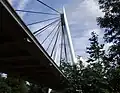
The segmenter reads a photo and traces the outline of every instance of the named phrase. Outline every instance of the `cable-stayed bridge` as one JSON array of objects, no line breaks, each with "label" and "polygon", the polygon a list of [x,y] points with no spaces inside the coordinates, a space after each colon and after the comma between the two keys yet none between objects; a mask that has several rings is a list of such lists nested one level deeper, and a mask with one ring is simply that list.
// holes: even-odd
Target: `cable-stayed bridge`
[{"label": "cable-stayed bridge", "polygon": [[[53,89],[58,89],[63,88],[65,84],[66,86],[67,80],[64,74],[59,68],[61,66],[61,62],[68,62],[73,65],[76,60],[72,43],[70,32],[66,15],[64,7],[62,13],[48,5],[43,2],[39,0],[34,0],[34,2],[36,2],[40,4],[53,11],[52,13],[48,11],[46,12],[32,10],[28,8],[27,10],[25,9],[16,9],[11,6],[7,0],[1,0],[0,3],[0,71],[8,74],[20,76],[21,77],[32,82],[36,82],[40,84],[42,84]],[[27,13],[28,18],[24,19],[24,18],[18,15],[24,13],[22,14]],[[34,20],[34,15],[39,15],[37,16],[42,19],[39,20],[31,21],[29,20]],[[26,20],[30,21],[29,24]],[[31,18],[28,17],[31,16]]]}]

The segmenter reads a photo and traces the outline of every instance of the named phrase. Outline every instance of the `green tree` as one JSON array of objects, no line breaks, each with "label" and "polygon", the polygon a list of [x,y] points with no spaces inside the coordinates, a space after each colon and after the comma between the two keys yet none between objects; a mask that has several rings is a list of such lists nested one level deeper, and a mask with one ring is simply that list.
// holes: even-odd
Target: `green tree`
[{"label": "green tree", "polygon": [[[98,35],[96,33],[92,32],[91,35],[93,36],[89,39],[90,41],[90,47],[87,47],[87,53],[89,53],[90,57],[89,57],[87,62],[89,63],[87,67],[84,67],[82,63],[83,62],[79,60],[77,64],[71,65],[67,63],[61,62],[63,63],[62,66],[64,68],[62,68],[64,72],[67,76],[70,82],[70,84],[68,88],[66,89],[67,91],[67,93],[110,93],[108,92],[109,88],[108,83],[106,78],[105,77],[105,73],[104,69],[105,67],[103,60],[103,59],[105,55],[103,48],[104,46],[103,44],[99,44],[98,39]],[[78,59],[80,59],[79,57]]]},{"label": "green tree", "polygon": [[19,77],[15,77],[14,75],[14,77],[9,75],[7,77],[3,77],[1,73],[0,76],[0,93],[47,93],[48,89],[49,88],[40,85],[34,84],[36,83],[31,83],[27,84],[26,81]]},{"label": "green tree", "polygon": [[9,86],[8,85],[6,81],[6,78],[1,75],[3,74],[0,74],[0,93],[13,93],[11,91],[11,87]]},{"label": "green tree", "polygon": [[104,44],[99,44],[98,39],[98,35],[94,32],[91,33],[92,37],[90,38],[89,39],[90,43],[90,47],[87,47],[87,53],[88,53],[90,57],[89,57],[87,62],[94,62],[101,63],[103,60],[102,59],[105,53],[104,49],[103,51]]},{"label": "green tree", "polygon": [[105,75],[106,71],[107,69],[108,71],[109,66],[108,57],[105,53],[104,46],[104,44],[100,44],[98,40],[98,35],[94,32],[92,32],[91,35],[93,37],[89,38],[90,43],[90,47],[85,48],[88,50],[86,51],[89,55],[87,62],[91,65],[88,65],[89,67],[98,72],[100,73],[98,74],[102,74]]},{"label": "green tree", "polygon": [[65,89],[65,93],[81,93],[82,89],[81,91],[81,71],[84,67],[81,60],[80,61],[80,57],[78,57],[78,63],[73,65],[70,64],[66,62],[62,61],[61,64],[61,68],[63,72],[64,72],[67,77],[69,81],[68,87]]},{"label": "green tree", "polygon": [[3,77],[3,74],[0,74],[0,93],[28,93],[28,87],[26,86],[26,82],[23,80],[17,77],[10,77],[12,76]]},{"label": "green tree", "polygon": [[19,77],[15,77],[7,75],[9,76],[6,78],[6,82],[7,84],[11,89],[11,93],[28,93],[28,88],[25,80],[24,80]]},{"label": "green tree", "polygon": [[102,29],[103,27],[105,30],[104,38],[107,43],[111,43],[113,44],[109,49],[109,59],[111,62],[112,63],[118,65],[120,65],[120,0],[99,0],[100,8],[104,13],[104,17],[100,17],[97,19],[98,23]]},{"label": "green tree", "polygon": [[[104,48],[104,44],[99,44],[98,39],[98,35],[94,32],[91,33],[92,37],[90,39],[89,37],[90,45],[91,46],[87,47],[87,52],[89,55],[89,57],[87,61],[89,63],[87,67],[83,70],[83,78],[86,79],[86,85],[84,90],[85,92],[83,93],[106,93],[108,90],[108,85],[107,81],[105,77],[105,70],[106,64],[104,62],[106,61],[102,60],[105,58],[105,50],[102,48]],[[88,91],[86,91],[87,89],[88,87]]]},{"label": "green tree", "polygon": [[104,16],[102,17],[100,17],[96,20],[98,21],[98,25],[100,25],[100,27],[105,29],[105,31],[103,32],[105,32],[104,36],[105,42],[109,43],[113,43],[112,44],[109,48],[109,51],[107,61],[108,61],[110,66],[108,70],[107,71],[106,77],[108,81],[110,87],[110,91],[112,91],[109,93],[119,93],[120,89],[120,0],[99,0],[100,8],[104,13]]},{"label": "green tree", "polygon": [[29,89],[28,93],[47,93],[48,92],[48,88],[43,86],[32,83],[30,83],[28,87],[29,87]]}]

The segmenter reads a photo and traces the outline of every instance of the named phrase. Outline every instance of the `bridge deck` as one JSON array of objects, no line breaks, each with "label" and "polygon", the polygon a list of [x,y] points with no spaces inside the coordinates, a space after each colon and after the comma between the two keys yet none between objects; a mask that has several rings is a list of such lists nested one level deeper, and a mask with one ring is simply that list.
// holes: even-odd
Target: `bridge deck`
[{"label": "bridge deck", "polygon": [[61,81],[66,80],[65,77],[51,58],[46,52],[36,39],[31,32],[24,23],[19,17],[13,9],[6,0],[1,0],[0,3],[0,72],[3,72],[9,74],[21,76],[23,78],[29,81],[36,82],[44,85],[54,89],[58,89],[64,87],[63,85],[66,85]]}]

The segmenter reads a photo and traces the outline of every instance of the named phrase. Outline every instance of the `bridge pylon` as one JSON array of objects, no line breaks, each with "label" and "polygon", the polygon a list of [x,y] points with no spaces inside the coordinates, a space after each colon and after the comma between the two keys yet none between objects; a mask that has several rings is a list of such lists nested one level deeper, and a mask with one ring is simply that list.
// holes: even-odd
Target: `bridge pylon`
[{"label": "bridge pylon", "polygon": [[72,61],[72,64],[75,64],[77,60],[76,59],[75,52],[74,51],[73,44],[71,36],[70,29],[69,27],[67,18],[65,8],[63,6],[63,13],[61,15],[61,23],[64,28],[65,33],[64,31],[65,35],[66,33],[68,44],[70,49],[70,53]]}]

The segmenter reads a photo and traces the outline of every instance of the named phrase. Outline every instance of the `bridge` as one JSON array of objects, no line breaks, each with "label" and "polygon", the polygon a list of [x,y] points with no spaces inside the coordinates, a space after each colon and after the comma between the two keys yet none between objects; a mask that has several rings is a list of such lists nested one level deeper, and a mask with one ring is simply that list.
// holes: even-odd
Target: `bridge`
[{"label": "bridge", "polygon": [[[72,64],[76,61],[73,47],[69,28],[66,15],[65,13],[65,9],[63,9],[63,13],[61,13],[55,9],[51,7],[39,0],[34,0],[37,2],[42,4],[48,8],[49,8],[57,13],[58,14],[40,12],[36,11],[26,10],[17,10],[12,7],[7,0],[1,0],[0,3],[0,72],[16,76],[20,76],[22,78],[31,82],[35,82],[39,84],[41,84],[53,89],[60,89],[64,88],[67,84],[68,82],[66,77],[62,71],[60,69],[61,63],[62,61],[69,62]],[[57,17],[51,18],[46,17],[47,19],[42,20],[30,23],[26,23],[19,15],[19,12],[23,12],[23,13],[27,12],[28,14],[32,14],[53,15],[57,15]],[[31,26],[38,24],[44,23],[45,22],[47,23],[43,25],[39,29],[35,31],[31,31],[30,25]]]}]

